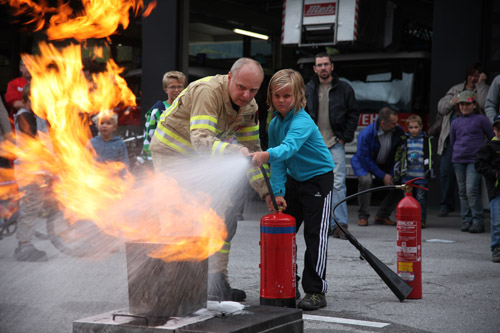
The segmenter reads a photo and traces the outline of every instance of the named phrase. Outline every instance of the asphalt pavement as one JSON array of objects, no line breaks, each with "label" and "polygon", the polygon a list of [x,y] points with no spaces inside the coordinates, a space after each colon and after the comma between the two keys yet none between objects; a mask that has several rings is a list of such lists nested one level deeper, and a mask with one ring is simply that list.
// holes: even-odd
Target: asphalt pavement
[{"label": "asphalt pavement", "polygon": [[[422,230],[423,259],[422,263],[423,299],[410,299],[400,302],[369,265],[359,258],[359,253],[348,241],[330,238],[328,249],[327,278],[329,285],[326,308],[304,314],[304,327],[307,332],[500,332],[500,264],[491,262],[489,221],[486,234],[461,233],[459,212],[455,212],[444,218],[437,218],[437,209],[430,208],[426,230]],[[18,241],[13,236],[0,240],[0,332],[37,332],[44,333],[71,332],[73,321],[106,312],[128,307],[127,276],[124,247],[104,258],[73,258],[61,253],[47,240],[34,239],[35,246],[47,252],[50,261],[39,263],[16,262],[12,256]],[[263,202],[249,201],[244,212],[244,220],[240,221],[232,246],[229,268],[230,280],[233,287],[245,290],[248,296],[243,305],[258,305],[260,280],[259,219],[267,213]],[[367,227],[357,227],[356,205],[349,205],[349,229],[362,244],[392,269],[396,270],[396,230],[394,226],[374,225],[371,218]],[[303,266],[304,242],[301,230],[297,237],[299,274]],[[43,219],[40,228],[43,232]]]}]

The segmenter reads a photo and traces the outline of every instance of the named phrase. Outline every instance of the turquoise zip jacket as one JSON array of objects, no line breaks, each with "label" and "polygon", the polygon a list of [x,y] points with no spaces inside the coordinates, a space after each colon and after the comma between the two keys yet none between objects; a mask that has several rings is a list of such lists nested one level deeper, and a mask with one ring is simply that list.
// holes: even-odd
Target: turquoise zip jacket
[{"label": "turquoise zip jacket", "polygon": [[275,196],[285,196],[285,185],[288,175],[297,181],[302,182],[306,181],[316,176],[332,171],[335,165],[328,149],[325,144],[317,126],[307,112],[302,108],[298,113],[289,112],[284,119],[278,111],[273,112],[275,116],[271,122],[269,128],[269,149],[266,151],[270,154],[269,162],[271,165],[271,185]]}]

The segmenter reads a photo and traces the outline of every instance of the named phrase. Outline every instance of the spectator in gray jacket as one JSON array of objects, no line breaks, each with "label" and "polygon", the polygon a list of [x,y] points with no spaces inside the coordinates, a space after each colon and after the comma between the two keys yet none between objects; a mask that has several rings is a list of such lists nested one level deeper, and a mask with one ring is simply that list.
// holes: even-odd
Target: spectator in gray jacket
[{"label": "spectator in gray jacket", "polygon": [[493,81],[490,87],[486,98],[485,109],[485,114],[492,123],[495,116],[499,114],[500,110],[499,108],[500,106],[499,102],[500,96],[500,75],[497,75]]}]

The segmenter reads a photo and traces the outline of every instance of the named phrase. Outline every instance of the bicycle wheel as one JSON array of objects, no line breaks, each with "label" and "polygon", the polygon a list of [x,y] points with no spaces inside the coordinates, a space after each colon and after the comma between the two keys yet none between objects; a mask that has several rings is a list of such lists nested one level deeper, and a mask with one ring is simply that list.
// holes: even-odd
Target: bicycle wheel
[{"label": "bicycle wheel", "polygon": [[76,257],[97,256],[103,254],[108,254],[116,251],[118,244],[116,239],[103,233],[92,221],[86,220],[79,220],[73,223],[69,223],[60,211],[49,216],[46,223],[48,236],[52,244],[61,252],[67,255]]},{"label": "bicycle wheel", "polygon": [[18,201],[0,200],[0,239],[13,235],[17,231],[18,205]]}]

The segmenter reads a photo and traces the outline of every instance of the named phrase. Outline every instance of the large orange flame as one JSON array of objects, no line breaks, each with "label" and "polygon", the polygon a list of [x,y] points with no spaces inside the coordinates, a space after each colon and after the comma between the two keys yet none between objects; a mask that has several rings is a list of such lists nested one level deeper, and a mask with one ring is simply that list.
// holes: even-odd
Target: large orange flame
[{"label": "large orange flame", "polygon": [[[63,48],[42,42],[39,46],[40,53],[36,55],[22,55],[23,60],[31,75],[31,106],[36,115],[47,120],[50,125],[49,135],[41,135],[36,139],[17,133],[17,145],[8,141],[0,147],[0,155],[16,155],[15,177],[20,186],[40,181],[42,174],[51,176],[53,194],[68,221],[91,220],[107,233],[127,241],[169,243],[168,247],[151,255],[167,261],[188,260],[204,260],[223,246],[226,233],[224,222],[210,206],[210,199],[207,195],[192,194],[179,186],[173,178],[166,176],[149,177],[153,181],[139,184],[121,162],[98,162],[95,153],[89,144],[90,135],[89,120],[92,115],[112,109],[119,104],[135,105],[135,97],[120,74],[121,70],[113,60],[108,61],[104,72],[93,75],[90,81],[83,73],[81,46],[73,44]],[[142,0],[86,0],[82,2],[85,11],[76,17],[67,4],[57,7],[57,14],[52,16],[47,32],[51,39],[103,37],[112,34],[120,24],[125,28],[128,24],[129,11],[137,12],[142,6]],[[17,7],[19,11],[31,8],[33,17],[40,21],[45,14],[54,10],[28,0],[10,0],[10,4]],[[12,187],[2,186],[0,190],[0,198],[12,192]],[[3,179],[12,179],[14,175],[5,173],[0,175]],[[157,186],[161,187],[161,193],[151,196]],[[157,207],[161,207],[162,219],[157,217]],[[100,54],[103,50],[96,49],[93,54]],[[148,200],[150,205],[138,205]],[[193,236],[200,240],[194,241]]]},{"label": "large orange flame", "polygon": [[[46,1],[20,0],[0,0],[0,3],[8,3],[15,11],[15,15],[25,14],[33,17],[28,23],[34,23],[36,27],[35,30],[40,30],[46,25],[47,15],[52,14],[49,20],[47,30],[47,36],[52,40],[58,40],[72,38],[80,41],[91,38],[104,38],[116,32],[120,24],[124,29],[128,28],[130,11],[136,15],[143,9],[143,0],[82,0],[83,9],[76,14],[68,2],[62,3],[56,8],[48,6]],[[156,5],[156,1],[152,1],[144,11],[144,16],[147,16]]]}]

